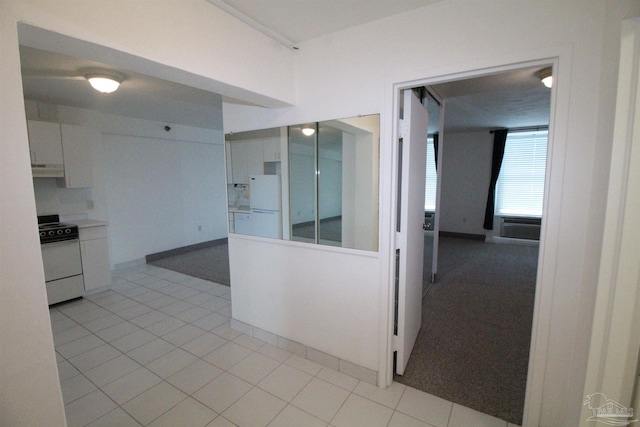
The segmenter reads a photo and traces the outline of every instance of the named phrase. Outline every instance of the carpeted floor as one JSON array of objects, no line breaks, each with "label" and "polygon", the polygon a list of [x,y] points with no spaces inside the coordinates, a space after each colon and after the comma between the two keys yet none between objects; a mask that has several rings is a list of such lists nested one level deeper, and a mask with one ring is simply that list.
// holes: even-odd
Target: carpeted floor
[{"label": "carpeted floor", "polygon": [[[538,247],[492,244],[465,239],[442,237],[440,241],[438,279],[423,299],[422,327],[404,375],[394,378],[399,382],[519,425],[522,421],[532,323]],[[424,257],[431,257],[428,245]],[[426,239],[427,246],[431,239]]]},{"label": "carpeted floor", "polygon": [[[320,239],[329,241],[338,242],[342,242],[342,216],[334,217],[320,220],[320,227],[319,231]],[[313,240],[315,237],[315,224],[312,222],[305,222],[307,223],[293,225],[292,233],[294,237],[293,240],[296,240],[296,237]]]},{"label": "carpeted floor", "polygon": [[167,257],[149,262],[149,264],[186,274],[214,282],[223,285],[230,286],[229,258],[228,251],[228,243],[223,243],[217,245],[195,250],[180,254]]}]

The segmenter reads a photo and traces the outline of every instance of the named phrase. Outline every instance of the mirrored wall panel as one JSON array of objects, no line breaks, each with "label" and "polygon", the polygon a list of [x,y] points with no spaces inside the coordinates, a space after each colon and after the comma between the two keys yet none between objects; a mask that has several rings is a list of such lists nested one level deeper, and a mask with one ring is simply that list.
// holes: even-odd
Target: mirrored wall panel
[{"label": "mirrored wall panel", "polygon": [[286,239],[301,242],[373,251],[378,249],[379,114],[352,118],[310,123],[260,131],[244,132],[227,135],[226,141],[230,231],[235,233]]}]

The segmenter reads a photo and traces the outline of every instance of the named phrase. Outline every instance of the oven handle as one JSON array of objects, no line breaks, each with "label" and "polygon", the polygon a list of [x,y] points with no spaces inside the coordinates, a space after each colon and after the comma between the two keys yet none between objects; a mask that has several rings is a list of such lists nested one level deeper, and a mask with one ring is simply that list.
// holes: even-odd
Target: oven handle
[{"label": "oven handle", "polygon": [[66,243],[67,242],[79,241],[79,237],[63,237],[59,239],[45,241],[41,241],[41,245],[62,244]]}]

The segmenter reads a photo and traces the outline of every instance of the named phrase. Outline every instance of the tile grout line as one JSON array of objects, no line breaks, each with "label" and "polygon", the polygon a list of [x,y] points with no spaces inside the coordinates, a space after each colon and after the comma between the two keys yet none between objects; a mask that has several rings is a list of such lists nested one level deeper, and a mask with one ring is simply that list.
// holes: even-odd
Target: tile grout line
[{"label": "tile grout line", "polygon": [[[272,423],[290,406],[316,419],[320,419],[313,414],[297,406],[292,403],[314,379],[348,392],[346,396],[336,410],[328,424],[334,422],[347,403],[354,395],[374,404],[391,410],[391,416],[386,425],[388,426],[396,413],[424,422],[397,409],[407,393],[408,385],[404,387],[392,407],[367,397],[364,390],[357,392],[362,380],[332,369],[322,364],[295,354],[279,347],[249,335],[239,333],[230,339],[213,331],[222,327],[233,330],[230,326],[231,314],[220,313],[217,311],[228,311],[230,302],[228,297],[217,294],[210,293],[196,287],[202,285],[196,281],[192,282],[192,286],[184,284],[188,279],[178,282],[146,272],[130,270],[134,272],[129,277],[136,275],[139,280],[148,280],[140,278],[144,275],[168,282],[186,289],[191,289],[194,293],[185,297],[177,298],[168,293],[168,289],[164,292],[153,287],[153,280],[143,284],[119,276],[114,279],[121,282],[124,288],[107,290],[110,294],[98,297],[89,296],[85,299],[89,306],[85,309],[71,307],[64,311],[54,307],[51,312],[57,312],[56,316],[63,316],[55,321],[62,321],[69,319],[73,324],[55,332],[60,333],[79,325],[87,334],[55,347],[60,347],[92,335],[100,340],[102,344],[83,351],[68,358],[57,352],[61,359],[59,363],[65,362],[77,372],[64,380],[67,381],[81,374],[95,389],[90,392],[65,403],[65,407],[92,392],[99,391],[107,397],[116,407],[88,423],[92,423],[110,413],[119,409],[132,418],[137,421],[133,414],[124,409],[123,405],[154,388],[160,385],[165,384],[186,396],[148,422],[154,422],[190,398],[212,411],[216,416],[212,421],[220,417],[228,419],[222,414],[238,402],[250,392],[257,389],[277,399],[285,404],[267,423]],[[123,355],[137,366],[134,370],[141,368],[160,379],[158,383],[132,397],[121,405],[104,392],[102,388],[86,376],[86,372]],[[247,383],[251,386],[247,391],[237,398],[220,413],[193,396],[225,373]],[[290,399],[284,400],[259,385],[283,365],[303,374],[310,375],[310,379],[303,384]],[[190,392],[184,391],[170,382],[168,379],[200,362],[205,363],[220,369],[220,373],[194,391]],[[265,357],[272,361],[277,362],[276,366],[269,370],[254,384],[245,380],[231,372],[233,368],[251,356],[256,354]],[[194,358],[191,362],[172,373],[165,378],[147,367],[151,363],[161,358],[165,355],[178,349],[182,350]],[[233,343],[247,349],[249,353],[226,368],[222,368],[214,363],[204,359],[228,343]],[[85,371],[81,370],[79,366],[69,360],[100,347],[105,344],[116,351],[118,355]],[[148,361],[144,364],[132,358],[129,353],[157,339],[172,346],[170,351]],[[193,353],[183,347],[206,334],[212,334],[225,342],[202,356]],[[127,337],[142,330],[150,334],[155,338],[124,351],[112,345],[114,341]],[[184,343],[178,345],[169,341],[164,337],[185,326],[193,326],[203,332]],[[131,301],[136,304],[129,308],[141,306],[151,310],[127,320],[119,314],[127,308],[115,311],[105,307],[125,301]],[[114,326],[126,323],[137,327],[136,331],[108,340],[98,335],[99,332]],[[210,311],[205,304],[201,306],[186,300],[200,294],[212,296],[211,302],[217,299],[225,300],[229,303],[215,311]],[[352,378],[356,381],[354,386],[350,388],[338,381],[333,382],[320,376],[325,368],[346,377]],[[192,323],[216,313],[228,320],[210,329],[206,329]],[[167,319],[174,319],[184,323],[180,326],[167,331],[150,332],[147,328]],[[88,329],[85,324],[105,318],[112,315],[122,320],[115,324],[95,330]],[[168,317],[153,322],[143,327],[132,321],[137,318],[152,312],[156,312]],[[319,367],[313,374],[288,363],[296,356]],[[206,310],[209,314],[188,320],[183,320],[175,316],[195,308]],[[161,309],[177,302],[183,302],[191,306],[170,315]],[[286,360],[263,352],[267,346],[271,346],[288,354]],[[165,296],[177,300],[158,307],[146,305]],[[155,298],[141,302],[133,298],[143,295],[148,292],[154,292],[158,294]],[[249,346],[250,342],[240,343],[242,335],[260,342],[259,347]],[[451,422],[454,404],[450,405],[447,418],[447,427]],[[95,310],[104,310],[105,315],[93,318],[91,312]],[[108,382],[104,387],[125,377],[130,372]],[[125,293],[137,288],[131,296]],[[118,301],[108,303],[110,297]],[[89,320],[77,321],[76,318]],[[216,284],[217,289],[223,285]]]}]

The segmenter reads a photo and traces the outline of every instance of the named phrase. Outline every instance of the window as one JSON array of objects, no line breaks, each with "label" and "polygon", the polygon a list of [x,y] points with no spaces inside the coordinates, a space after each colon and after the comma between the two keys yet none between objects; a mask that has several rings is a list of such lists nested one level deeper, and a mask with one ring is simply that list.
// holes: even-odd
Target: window
[{"label": "window", "polygon": [[427,141],[426,170],[425,200],[425,211],[435,211],[436,197],[436,190],[437,176],[435,164],[435,156],[433,142],[433,138],[429,137]]},{"label": "window", "polygon": [[541,217],[543,204],[546,161],[548,136],[548,131],[537,131],[535,132],[510,132],[507,137],[502,165],[496,187],[496,215],[515,215],[535,217]]}]

